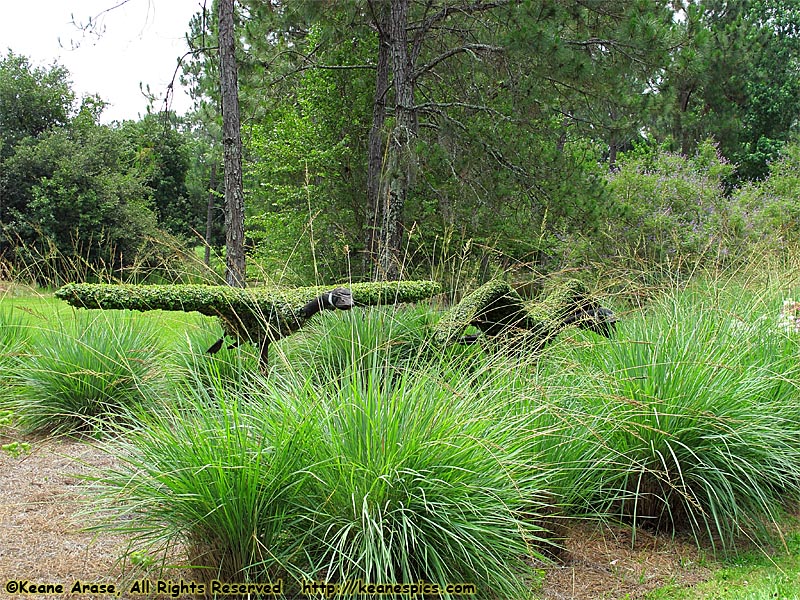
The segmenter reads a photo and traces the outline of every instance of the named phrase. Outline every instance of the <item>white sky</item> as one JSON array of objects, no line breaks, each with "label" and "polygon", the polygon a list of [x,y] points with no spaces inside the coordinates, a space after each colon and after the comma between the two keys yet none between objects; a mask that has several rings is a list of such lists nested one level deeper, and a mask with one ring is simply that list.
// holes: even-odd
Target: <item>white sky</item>
[{"label": "white sky", "polygon": [[[101,37],[85,35],[72,24],[73,16],[76,22],[86,23],[90,17],[94,20],[102,11],[120,4],[121,0],[0,0],[0,55],[5,56],[9,48],[17,54],[28,56],[34,65],[48,67],[55,61],[70,71],[74,90],[79,99],[82,95],[97,93],[109,104],[102,116],[104,122],[135,118],[146,113],[147,100],[140,91],[140,83],[150,86],[150,91],[162,99],[176,67],[178,58],[188,50],[185,38],[191,16],[201,10],[202,0],[132,0],[102,15],[98,22],[106,28]],[[176,78],[172,109],[181,114],[191,108],[191,101]],[[73,42],[80,46],[72,50]]]}]

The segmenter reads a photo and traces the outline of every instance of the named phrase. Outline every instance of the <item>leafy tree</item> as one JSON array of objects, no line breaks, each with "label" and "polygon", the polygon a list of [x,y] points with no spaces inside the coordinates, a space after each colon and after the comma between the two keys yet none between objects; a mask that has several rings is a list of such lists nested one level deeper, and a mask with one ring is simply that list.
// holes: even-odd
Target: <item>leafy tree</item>
[{"label": "leafy tree", "polygon": [[348,123],[337,91],[336,78],[328,72],[311,70],[303,73],[297,83],[295,103],[277,107],[259,124],[248,129],[249,148],[246,172],[250,185],[248,229],[256,245],[255,253],[270,273],[280,273],[297,283],[347,277],[346,265],[340,265],[337,258],[345,255],[344,249],[349,234],[354,231],[352,221],[353,207],[346,208],[342,200],[347,198],[345,187],[348,168],[342,167],[354,158],[347,129]]},{"label": "leafy tree", "polygon": [[111,127],[99,125],[91,106],[84,106],[68,126],[55,129],[36,138],[26,138],[6,162],[2,182],[2,193],[10,192],[15,201],[8,211],[3,223],[4,245],[14,252],[16,259],[28,265],[46,258],[40,274],[51,280],[108,269],[119,270],[136,264],[147,239],[158,235],[155,216],[150,209],[147,189],[142,172],[129,168],[133,152],[120,131]]},{"label": "leafy tree", "polygon": [[791,135],[800,111],[800,74],[796,68],[800,57],[800,6],[793,0],[705,0],[688,2],[681,12],[685,43],[673,54],[660,90],[668,106],[666,113],[671,120],[671,129],[656,125],[656,137],[663,140],[670,133],[675,148],[687,155],[701,141],[711,136],[718,140],[722,153],[738,165],[737,174],[738,179],[755,179],[766,175],[768,162],[776,157],[781,146]]},{"label": "leafy tree", "polygon": [[205,205],[203,227],[197,227],[195,231],[202,234],[205,248],[204,264],[210,265],[212,247],[225,247],[224,211],[224,196],[220,191],[223,172],[220,128],[216,118],[216,111],[210,110],[207,104],[203,105],[186,117],[188,153],[190,157],[189,168],[186,178],[187,192],[194,206]]},{"label": "leafy tree", "polygon": [[[65,125],[68,121],[73,109],[75,97],[70,87],[69,74],[65,68],[55,64],[48,68],[34,67],[28,58],[14,53],[10,49],[5,57],[0,57],[0,160],[6,159],[12,151],[13,147],[26,137],[35,137],[53,128]],[[0,219],[2,216],[2,205],[0,201]]]},{"label": "leafy tree", "polygon": [[[239,78],[239,64],[241,60],[241,26],[239,2],[232,0],[215,0],[209,10],[205,7],[191,20],[188,38],[192,57],[184,64],[183,81],[189,85],[198,109],[194,115],[207,125],[206,132],[216,131],[219,123],[224,169],[225,226],[226,236],[226,279],[231,285],[244,286],[246,278],[244,236],[245,211],[242,166],[241,118]],[[208,200],[209,215],[211,215],[212,201]]]},{"label": "leafy tree", "polygon": [[126,145],[133,149],[136,168],[144,178],[143,184],[149,189],[148,198],[157,216],[159,226],[173,235],[185,240],[190,240],[196,237],[194,232],[203,231],[205,222],[205,194],[199,192],[191,196],[187,188],[186,180],[190,165],[190,135],[178,130],[174,123],[174,116],[148,114],[138,121],[125,121],[119,127]]},{"label": "leafy tree", "polygon": [[[524,6],[503,2],[455,5],[435,3],[333,3],[325,7],[324,16],[315,2],[294,4],[243,2],[251,18],[242,24],[248,51],[243,53],[242,94],[245,103],[257,104],[256,97],[267,98],[280,117],[317,112],[313,123],[350,121],[340,132],[316,138],[317,153],[344,145],[352,150],[336,173],[343,185],[327,189],[324,202],[314,205],[319,212],[335,211],[340,221],[353,223],[348,246],[363,249],[373,277],[397,277],[401,259],[403,232],[423,220],[429,241],[453,226],[476,234],[486,222],[475,218],[509,213],[531,215],[536,230],[561,203],[550,195],[561,186],[565,175],[582,172],[596,152],[583,143],[564,152],[563,129],[590,131],[610,122],[597,107],[592,123],[576,101],[589,95],[610,102],[619,96],[620,85],[595,83],[600,73],[609,78],[624,65],[648,63],[638,71],[639,88],[629,76],[627,98],[640,97],[657,50],[665,45],[652,42],[669,20],[667,11],[633,7],[626,12],[613,4],[554,12],[533,2]],[[300,101],[311,70],[325,72],[342,101],[320,98],[317,110]],[[529,58],[531,44],[540,44],[546,57],[545,38],[560,45],[565,60],[556,71],[546,58]],[[572,67],[602,62],[604,66],[575,77]],[[576,203],[587,208],[596,201],[594,191]],[[254,105],[249,109],[256,123],[265,119]],[[616,128],[635,129],[635,125],[617,119]],[[574,23],[569,32],[558,23],[561,18]],[[624,26],[616,24],[620,15],[634,21]],[[495,230],[482,236],[487,241],[500,237]],[[289,123],[283,140],[294,134]],[[559,101],[549,101],[555,86]],[[634,102],[628,102],[626,115],[633,111]],[[562,77],[554,87],[552,73]],[[268,169],[253,169],[265,177]],[[353,217],[342,220],[344,210]]]},{"label": "leafy tree", "polygon": [[[55,65],[50,71],[33,68],[26,59],[10,55],[0,71],[4,86],[14,80],[20,81],[26,105],[2,102],[3,122],[10,124],[0,168],[0,256],[16,263],[17,267],[33,269],[28,274],[46,283],[97,275],[121,274],[127,268],[162,262],[163,256],[146,257],[154,251],[147,241],[167,235],[159,229],[154,207],[177,214],[187,207],[178,205],[185,197],[185,177],[188,164],[180,136],[168,134],[165,143],[158,144],[154,118],[148,117],[141,122],[109,126],[98,123],[105,103],[96,96],[84,97],[76,114],[70,114],[73,95],[69,88],[67,71]],[[3,87],[7,99],[9,87]]]},{"label": "leafy tree", "polygon": [[[44,133],[67,123],[73,110],[74,96],[69,83],[69,75],[66,69],[55,64],[49,69],[34,67],[27,57],[14,54],[10,49],[5,57],[0,58],[0,186],[0,225],[6,222],[10,211],[24,201],[21,197],[24,190],[32,185],[42,170],[42,165],[32,165],[32,171],[24,174],[24,180],[12,181],[5,163],[14,152],[16,146],[28,138],[34,139]],[[0,256],[5,247],[0,243]]]},{"label": "leafy tree", "polygon": [[[402,265],[441,260],[442,240],[473,240],[480,259],[489,256],[506,268],[514,264],[548,270],[558,267],[586,246],[574,243],[603,236],[604,223],[620,222],[628,208],[614,201],[604,171],[616,171],[619,155],[645,142],[661,142],[692,157],[699,142],[711,135],[748,178],[790,134],[796,112],[793,73],[794,16],[790,0],[749,0],[676,3],[628,2],[392,2],[268,2],[240,0],[238,13],[240,86],[243,119],[248,235],[257,241],[257,254],[268,261],[270,272],[283,262],[298,280],[349,271],[361,262],[349,260],[359,253],[366,257],[360,274],[372,278],[396,278]],[[218,99],[215,59],[196,62],[189,73],[203,97]],[[214,45],[214,28],[207,36],[195,27],[197,45]],[[783,83],[775,87],[766,76],[775,69]],[[745,100],[732,102],[727,96],[738,92]]]}]

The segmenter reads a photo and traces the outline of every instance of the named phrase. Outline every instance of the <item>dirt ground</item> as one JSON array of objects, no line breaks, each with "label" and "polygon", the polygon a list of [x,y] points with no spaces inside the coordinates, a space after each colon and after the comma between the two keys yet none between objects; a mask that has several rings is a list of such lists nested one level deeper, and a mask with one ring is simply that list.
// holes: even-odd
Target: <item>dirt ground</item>
[{"label": "dirt ground", "polygon": [[668,584],[689,586],[702,582],[710,576],[710,571],[702,565],[702,554],[690,539],[674,539],[669,536],[657,536],[642,530],[637,531],[633,540],[631,527],[613,527],[589,522],[576,524],[571,527],[565,544],[567,551],[561,558],[561,564],[547,569],[542,596],[543,600],[592,599],[630,599],[639,598],[650,591]]},{"label": "dirt ground", "polygon": [[[168,594],[130,592],[135,577],[143,575],[124,571],[119,559],[126,547],[127,539],[82,531],[88,522],[81,513],[86,496],[86,486],[78,476],[88,474],[92,468],[113,466],[113,458],[88,444],[70,440],[30,439],[31,453],[16,457],[0,451],[0,598],[79,598],[89,600],[112,597],[138,599],[172,597]],[[699,551],[687,541],[673,540],[639,532],[633,545],[630,528],[612,528],[586,523],[571,525],[561,565],[546,569],[541,596],[544,600],[638,598],[648,591],[669,583],[691,585],[706,578],[709,573],[699,563]],[[62,584],[65,591],[60,594],[11,594],[7,583],[28,581],[27,585]],[[114,594],[86,593],[69,593],[76,581],[90,585],[115,584]],[[177,581],[187,576],[186,571],[176,568],[158,575],[148,574],[154,586],[157,579]],[[0,444],[8,444],[12,439],[0,434]]]}]

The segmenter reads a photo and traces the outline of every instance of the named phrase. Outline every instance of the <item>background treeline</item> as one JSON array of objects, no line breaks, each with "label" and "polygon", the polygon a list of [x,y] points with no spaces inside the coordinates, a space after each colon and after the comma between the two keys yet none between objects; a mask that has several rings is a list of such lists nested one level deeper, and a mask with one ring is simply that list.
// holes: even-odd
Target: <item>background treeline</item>
[{"label": "background treeline", "polygon": [[[238,3],[239,69],[250,278],[297,284],[373,277],[383,258],[377,232],[383,232],[400,262],[381,264],[393,274],[486,278],[496,269],[544,272],[593,264],[631,268],[694,264],[698,258],[726,262],[765,249],[783,251],[797,238],[800,147],[795,140],[800,105],[800,3],[795,0],[745,0],[689,2],[420,1],[294,2],[242,0]],[[38,67],[10,51],[0,61],[0,258],[10,271],[46,284],[86,277],[161,278],[212,276],[224,239],[218,69],[214,9],[193,18],[187,36],[194,53],[182,72],[196,99],[195,111],[185,117],[151,114],[136,122],[100,124],[101,98],[76,99],[62,66]],[[211,264],[207,272],[185,266],[194,256]],[[194,252],[206,239],[215,252]]]}]

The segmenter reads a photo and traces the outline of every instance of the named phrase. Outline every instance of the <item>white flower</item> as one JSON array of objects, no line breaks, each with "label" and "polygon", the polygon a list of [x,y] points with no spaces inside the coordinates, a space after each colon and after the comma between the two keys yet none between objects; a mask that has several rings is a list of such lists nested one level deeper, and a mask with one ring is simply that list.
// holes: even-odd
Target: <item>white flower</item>
[{"label": "white flower", "polygon": [[790,298],[784,300],[781,310],[778,317],[778,326],[787,332],[800,332],[800,302],[797,302]]}]

